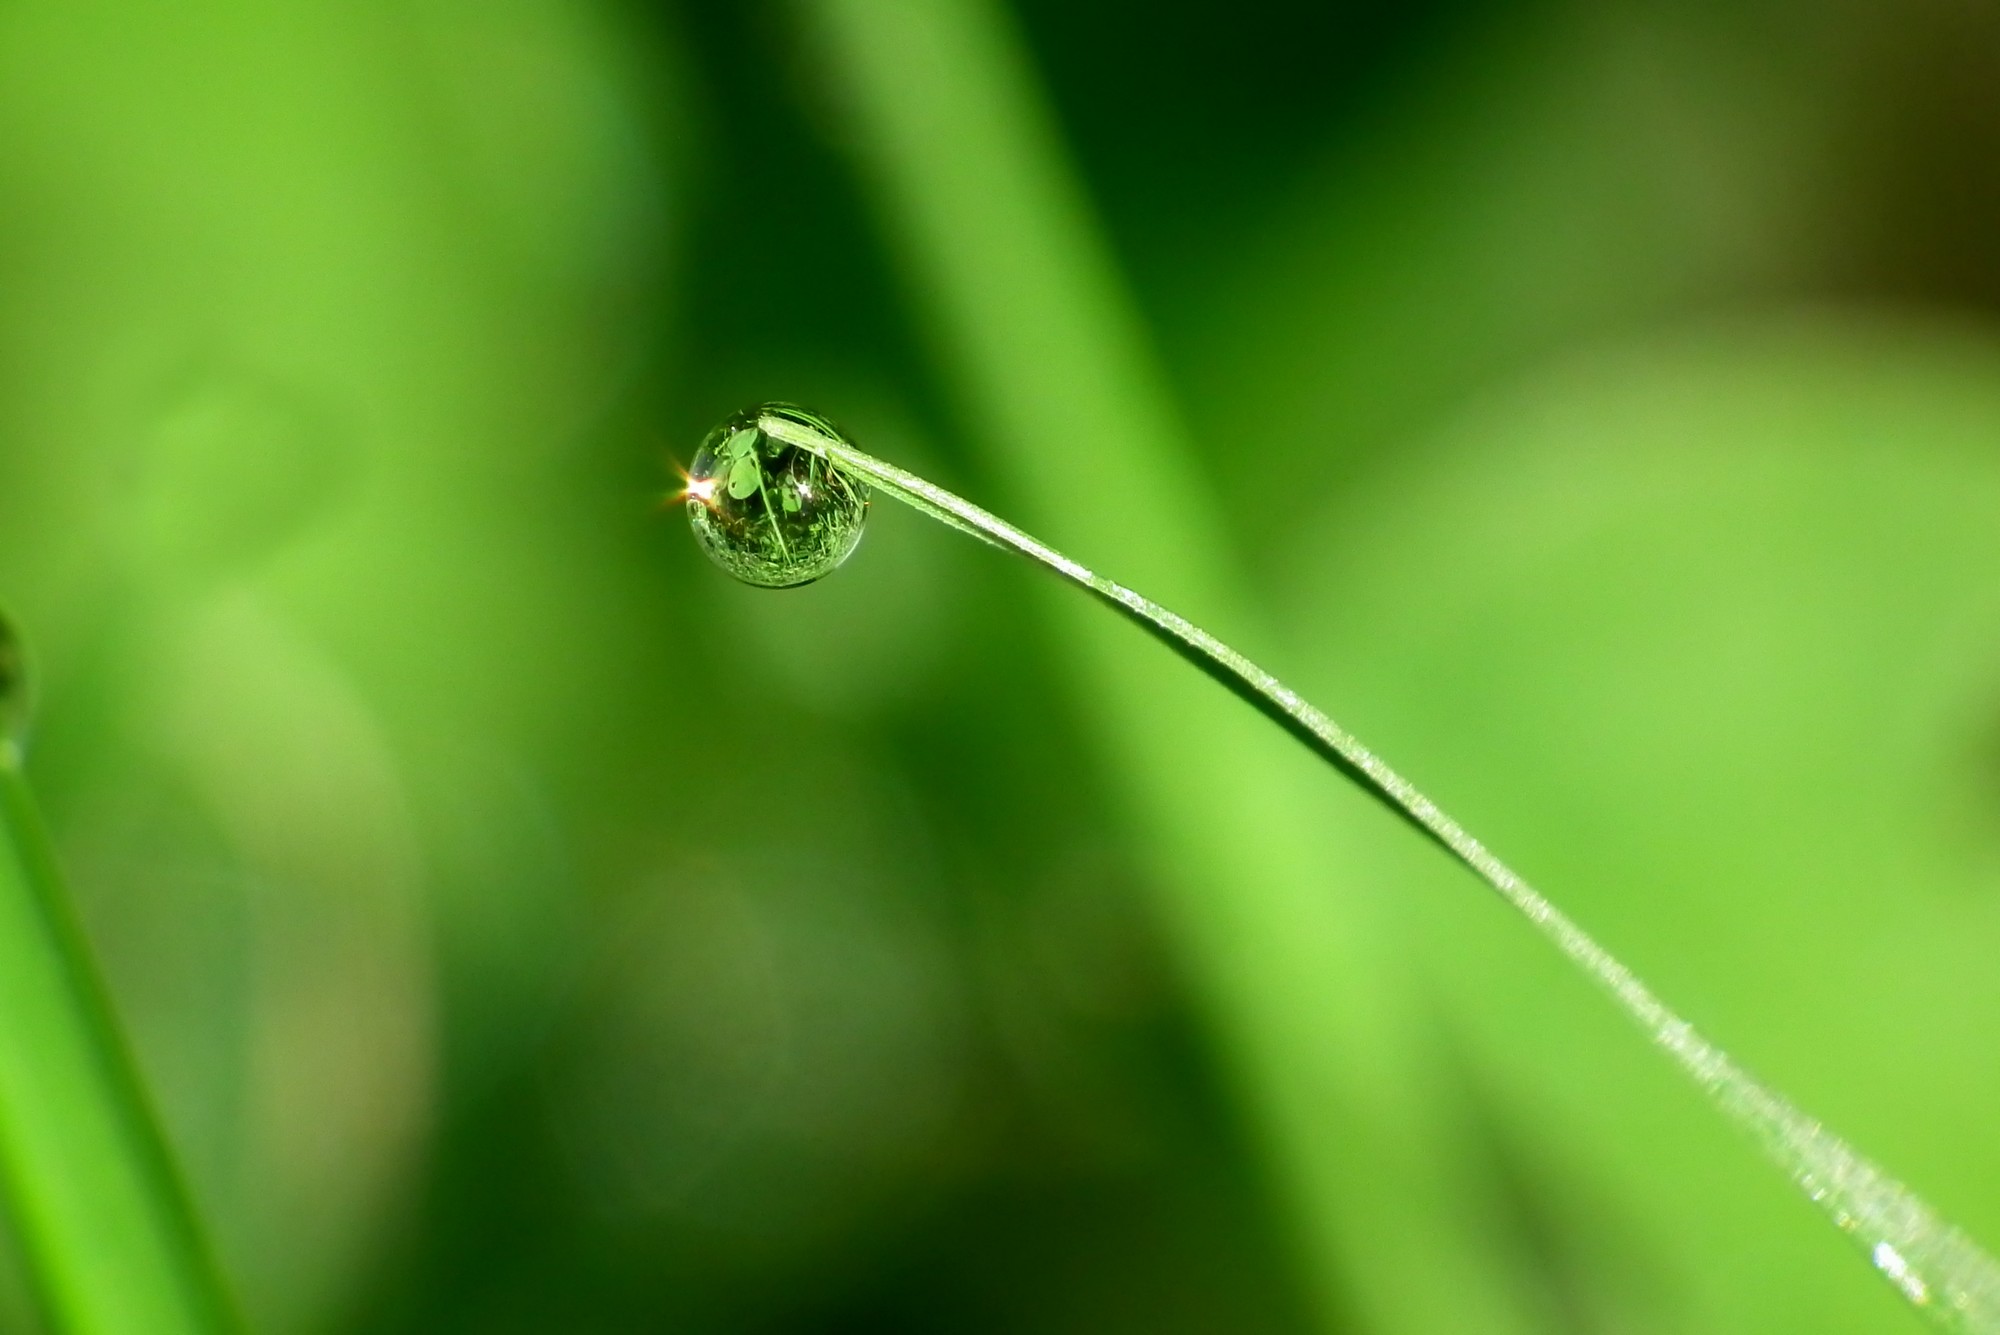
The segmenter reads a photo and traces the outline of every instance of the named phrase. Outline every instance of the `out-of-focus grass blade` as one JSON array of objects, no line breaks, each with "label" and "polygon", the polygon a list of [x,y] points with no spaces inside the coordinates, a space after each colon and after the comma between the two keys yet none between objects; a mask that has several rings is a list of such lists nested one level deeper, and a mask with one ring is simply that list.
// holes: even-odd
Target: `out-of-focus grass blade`
[{"label": "out-of-focus grass blade", "polygon": [[[234,1328],[220,1283],[112,1016],[66,897],[21,768],[21,750],[14,735],[0,735],[0,1174],[44,1302],[59,1329],[86,1335],[205,1335]],[[0,622],[0,702],[0,716],[20,716],[18,660]]]},{"label": "out-of-focus grass blade", "polygon": [[[1190,676],[1082,605],[1051,604],[1086,719],[1138,828],[1166,920],[1299,1227],[1301,1265],[1331,1321],[1386,1332],[1514,1332],[1524,1328],[1527,1301],[1489,1235],[1467,1148],[1460,1143],[1397,951],[1383,945],[1365,881],[1339,873],[1339,853],[1315,832],[1311,776],[1271,735]],[[1231,627],[1255,624],[1201,472],[1132,306],[1003,12],[988,0],[813,0],[828,72],[854,113],[861,153],[976,437],[1026,511],[1085,545],[1115,551],[1136,580]]]}]

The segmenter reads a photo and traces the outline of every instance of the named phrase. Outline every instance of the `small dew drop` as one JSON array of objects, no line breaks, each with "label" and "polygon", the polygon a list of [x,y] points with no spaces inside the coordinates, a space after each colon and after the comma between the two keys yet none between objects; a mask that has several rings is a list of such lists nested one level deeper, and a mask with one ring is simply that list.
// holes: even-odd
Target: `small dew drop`
[{"label": "small dew drop", "polygon": [[[684,493],[690,522],[699,544],[717,564],[741,581],[766,588],[793,588],[824,577],[845,561],[860,540],[869,502],[867,486],[842,470],[809,443],[815,439],[844,444],[846,439],[827,419],[792,405],[771,402],[736,413],[709,433],[696,454]],[[763,424],[774,418],[784,422],[783,439],[774,438]]]},{"label": "small dew drop", "polygon": [[1919,1306],[1927,1304],[1930,1299],[1929,1287],[1893,1246],[1883,1241],[1873,1248],[1871,1259],[1876,1267],[1913,1303]]}]

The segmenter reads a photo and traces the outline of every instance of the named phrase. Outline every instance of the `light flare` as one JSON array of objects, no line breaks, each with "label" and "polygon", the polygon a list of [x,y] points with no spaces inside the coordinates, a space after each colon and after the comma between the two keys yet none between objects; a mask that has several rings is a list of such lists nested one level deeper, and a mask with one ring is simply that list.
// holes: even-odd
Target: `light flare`
[{"label": "light flare", "polygon": [[692,499],[712,507],[716,481],[713,477],[700,479],[686,478],[681,495],[682,500]]}]

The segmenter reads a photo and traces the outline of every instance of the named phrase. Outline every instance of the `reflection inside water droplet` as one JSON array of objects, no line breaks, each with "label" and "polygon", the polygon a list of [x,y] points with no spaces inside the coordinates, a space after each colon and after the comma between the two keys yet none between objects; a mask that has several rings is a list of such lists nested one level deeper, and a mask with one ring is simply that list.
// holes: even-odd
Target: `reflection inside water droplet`
[{"label": "reflection inside water droplet", "polygon": [[[772,588],[794,587],[822,578],[846,560],[860,539],[868,504],[867,486],[835,467],[825,455],[799,442],[817,439],[843,443],[845,437],[825,419],[795,406],[773,403],[739,412],[710,431],[697,453],[684,490],[690,522],[701,547],[726,571],[748,584]],[[768,428],[774,419],[781,423],[787,439],[776,439]]]}]

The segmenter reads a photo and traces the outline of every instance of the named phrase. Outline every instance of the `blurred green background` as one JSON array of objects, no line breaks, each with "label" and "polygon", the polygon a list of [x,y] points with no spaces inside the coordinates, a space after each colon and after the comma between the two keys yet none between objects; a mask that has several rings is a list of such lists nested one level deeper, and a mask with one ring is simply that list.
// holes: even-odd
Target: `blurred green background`
[{"label": "blurred green background", "polygon": [[[1224,798],[1265,771],[1183,775],[1219,812],[1193,889],[1165,893],[1156,769],[1195,724],[1161,699],[1152,761],[1102,740],[1125,699],[1073,671],[1083,632],[1032,571],[887,504],[848,569],[796,594],[747,590],[706,565],[664,498],[708,425],[761,398],[813,404],[877,454],[948,482],[1233,638],[1388,755],[1719,1040],[1992,1246],[2000,1237],[2000,200],[2000,14],[1947,0],[1707,3],[1017,0],[1001,19],[1092,208],[1070,222],[1113,252],[1187,438],[1155,440],[1161,472],[1198,479],[1203,539],[1241,571],[1223,594],[1146,583],[1147,485],[1086,491],[1087,535],[995,461],[897,214],[850,64],[807,4],[754,0],[20,0],[0,10],[0,594],[33,646],[41,704],[31,768],[140,1061],[251,1324],[260,1331],[1385,1332],[1468,1265],[1500,1296],[1496,1329],[1559,1332],[1908,1331],[1916,1318],[1591,990],[1460,871],[1275,738],[1264,745],[1335,875],[1290,882],[1302,923],[1348,895],[1369,934],[1342,938],[1381,984],[1343,991],[1342,957],[1303,950],[1273,974],[1330,977],[1325,997],[1259,984],[1262,960],[1226,939],[1234,860],[1257,861]],[[1271,1090],[1293,1069],[1364,1127],[1417,1111],[1426,1181],[1375,1172],[1367,1135]],[[39,1330],[19,1259],[0,1262],[0,1329]],[[1353,1223],[1410,1199],[1387,1252]],[[1400,1098],[1375,1108],[1375,1049],[1392,1052]]]}]

